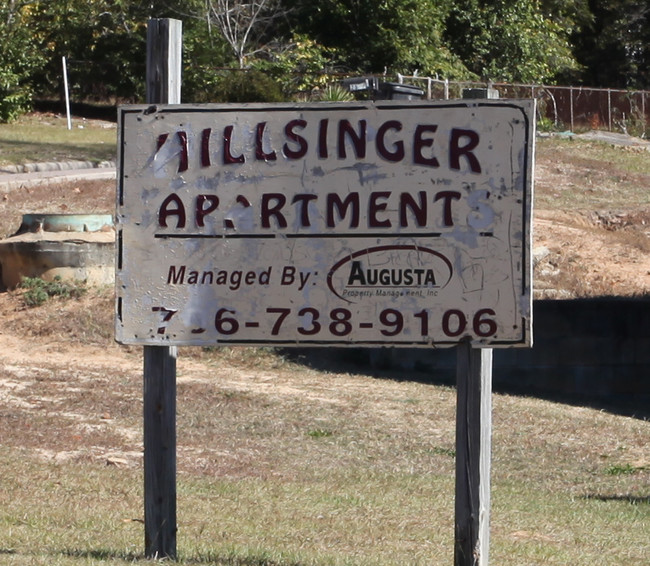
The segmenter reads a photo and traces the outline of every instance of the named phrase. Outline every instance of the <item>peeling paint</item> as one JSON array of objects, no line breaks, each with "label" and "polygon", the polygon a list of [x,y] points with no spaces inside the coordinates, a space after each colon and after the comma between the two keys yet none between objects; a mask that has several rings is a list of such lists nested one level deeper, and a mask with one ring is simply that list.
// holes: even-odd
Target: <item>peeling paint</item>
[{"label": "peeling paint", "polygon": [[373,103],[284,105],[126,106],[120,107],[119,195],[116,214],[122,243],[122,262],[116,276],[121,315],[116,321],[116,340],[126,343],[193,345],[233,344],[451,346],[466,338],[483,347],[529,346],[532,342],[532,274],[530,246],[534,147],[534,102],[517,100],[471,101]]}]

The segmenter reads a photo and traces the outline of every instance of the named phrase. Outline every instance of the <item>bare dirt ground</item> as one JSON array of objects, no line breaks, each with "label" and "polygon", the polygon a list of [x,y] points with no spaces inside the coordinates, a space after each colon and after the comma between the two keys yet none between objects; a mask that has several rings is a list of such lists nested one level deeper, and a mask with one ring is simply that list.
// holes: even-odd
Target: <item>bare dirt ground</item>
[{"label": "bare dirt ground", "polygon": [[[535,172],[535,204],[533,233],[535,298],[566,298],[590,296],[624,296],[647,295],[650,290],[650,175],[631,171],[611,162],[573,156],[570,148],[538,143]],[[623,154],[633,152],[650,159],[650,144],[644,140],[596,132],[584,137],[611,142],[613,151]]]},{"label": "bare dirt ground", "polygon": [[[0,334],[0,437],[2,445],[32,449],[49,459],[84,458],[97,459],[119,466],[137,465],[140,458],[141,351],[115,345],[112,340],[113,289],[91,290],[79,301],[52,300],[41,307],[27,308],[22,301],[22,291],[0,292],[0,309],[3,321]],[[536,207],[534,227],[535,297],[559,298],[596,295],[647,295],[650,290],[650,207],[609,208],[601,202],[593,208],[560,209],[542,205]],[[322,380],[303,368],[298,381],[295,367],[271,356],[259,358],[245,354],[225,352],[218,358],[183,353],[179,361],[179,383],[200,384],[218,374],[221,389],[243,395],[273,386],[274,394],[307,399],[314,396],[333,404],[358,395],[357,385],[339,380],[334,391],[331,375]],[[114,181],[95,181],[27,188],[0,194],[0,232],[6,236],[17,230],[23,212],[110,213],[114,207]],[[595,190],[607,190],[611,177],[596,170],[593,163],[576,163],[556,153],[539,152],[536,167],[536,192],[548,202],[548,196],[587,183]],[[224,450],[220,464],[233,472],[244,469],[251,462],[229,461]],[[650,175],[635,175],[626,180],[645,191],[650,185]],[[378,410],[391,411],[389,401],[378,398],[371,400]],[[201,467],[202,456],[196,453],[191,465]],[[241,450],[232,453],[243,457]]]}]

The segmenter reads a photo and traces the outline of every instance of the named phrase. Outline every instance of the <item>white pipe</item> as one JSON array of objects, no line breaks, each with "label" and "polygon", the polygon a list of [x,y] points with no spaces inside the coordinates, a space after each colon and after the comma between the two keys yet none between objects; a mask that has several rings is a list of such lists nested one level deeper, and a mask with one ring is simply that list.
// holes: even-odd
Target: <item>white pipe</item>
[{"label": "white pipe", "polygon": [[62,58],[63,75],[64,83],[64,92],[66,108],[67,122],[67,129],[70,130],[72,129],[71,119],[70,112],[70,106],[69,95],[68,82],[66,61],[66,57],[64,55]]}]

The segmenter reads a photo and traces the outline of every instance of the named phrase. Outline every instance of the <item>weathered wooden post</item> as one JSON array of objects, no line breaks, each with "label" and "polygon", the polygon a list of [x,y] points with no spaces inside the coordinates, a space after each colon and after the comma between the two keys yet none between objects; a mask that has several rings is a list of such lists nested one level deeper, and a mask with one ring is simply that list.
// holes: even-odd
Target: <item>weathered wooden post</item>
[{"label": "weathered wooden post", "polygon": [[490,494],[491,442],[491,414],[492,350],[472,348],[468,341],[457,346],[457,408],[456,441],[455,557],[454,566],[483,566],[488,565],[489,543]]},{"label": "weathered wooden post", "polygon": [[[145,555],[149,558],[176,558],[177,551],[176,536],[177,529],[176,512],[176,364],[177,348],[173,346],[148,346],[144,347],[144,505],[145,527]],[[148,21],[147,40],[147,103],[180,103],[180,70],[182,35],[182,21],[168,19],[153,19]]]}]

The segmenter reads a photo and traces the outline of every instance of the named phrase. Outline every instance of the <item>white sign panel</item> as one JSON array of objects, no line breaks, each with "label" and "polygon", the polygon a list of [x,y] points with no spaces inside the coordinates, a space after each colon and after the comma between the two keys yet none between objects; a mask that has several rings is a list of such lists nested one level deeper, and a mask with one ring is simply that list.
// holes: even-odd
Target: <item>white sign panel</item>
[{"label": "white sign panel", "polygon": [[287,105],[127,106],[119,108],[117,303],[116,337],[122,343],[193,345],[236,344],[445,346],[467,339],[477,346],[527,346],[531,344],[531,259],[530,248],[534,122],[534,101],[479,101],[407,102]]}]

